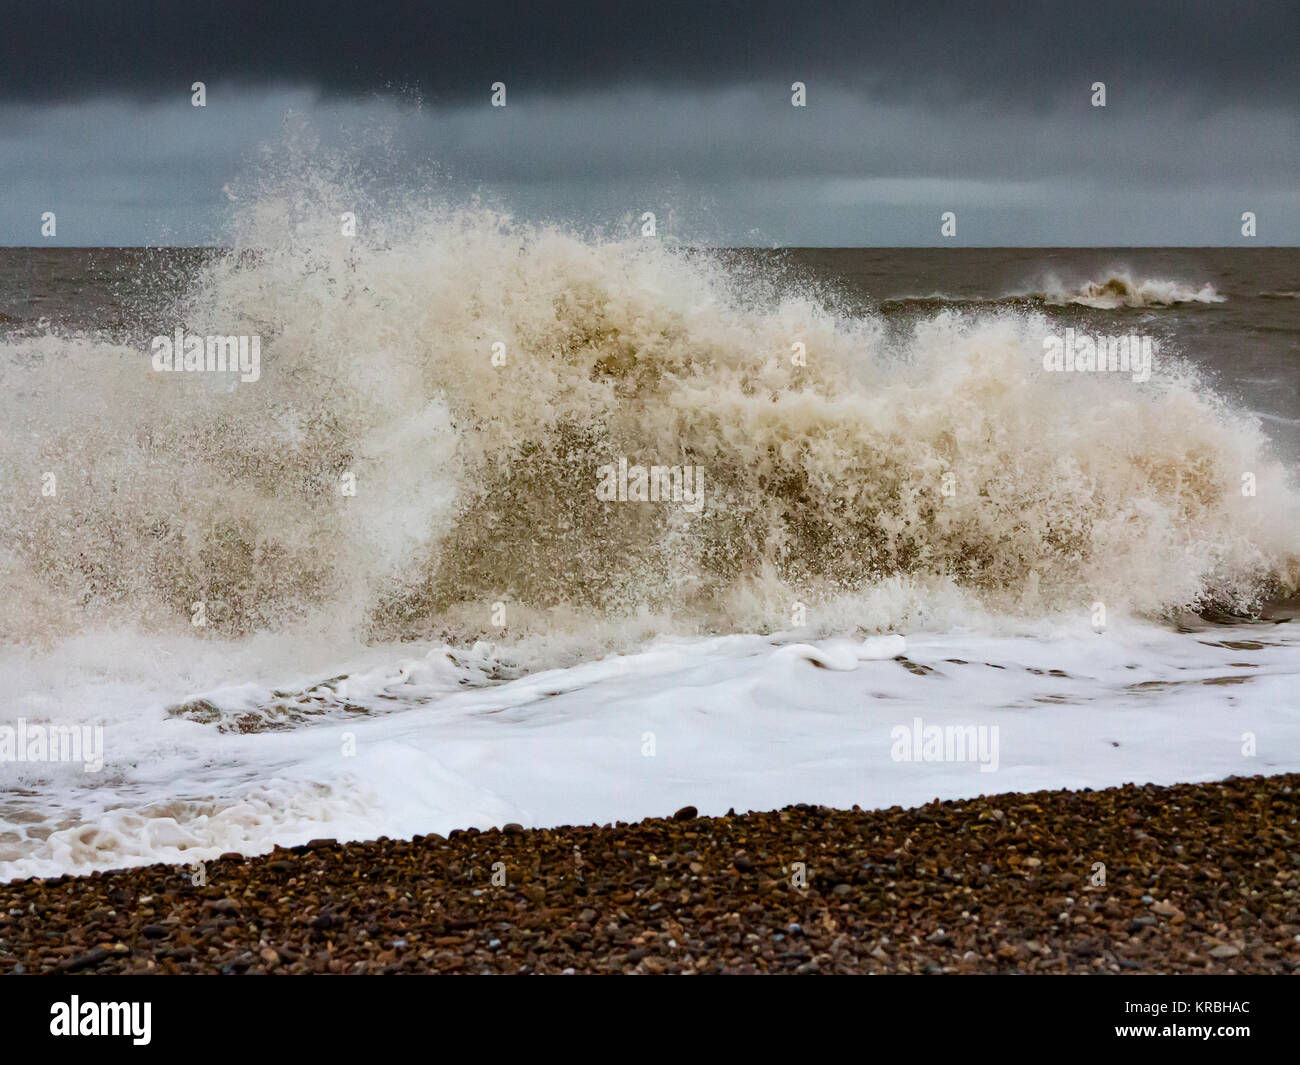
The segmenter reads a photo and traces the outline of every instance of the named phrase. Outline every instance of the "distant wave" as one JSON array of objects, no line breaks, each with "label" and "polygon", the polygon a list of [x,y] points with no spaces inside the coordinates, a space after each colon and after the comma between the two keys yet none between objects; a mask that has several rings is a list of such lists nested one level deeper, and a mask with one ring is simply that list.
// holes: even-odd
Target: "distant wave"
[{"label": "distant wave", "polygon": [[1218,303],[1226,301],[1210,283],[1204,283],[1198,287],[1181,281],[1155,278],[1137,280],[1126,273],[1111,276],[1102,281],[1088,281],[1075,288],[1052,286],[1041,296],[1048,305],[1072,304],[1102,309],[1159,307],[1187,303]]},{"label": "distant wave", "polygon": [[[1051,278],[1040,289],[1008,293],[994,297],[976,296],[957,296],[937,293],[921,296],[904,296],[881,301],[881,310],[887,313],[900,310],[933,311],[966,307],[1003,306],[1034,307],[1076,305],[1099,309],[1138,308],[1155,308],[1187,303],[1219,303],[1227,301],[1210,283],[1197,285],[1170,279],[1135,279],[1125,272],[1098,281],[1090,280],[1076,286],[1070,286]],[[1262,298],[1293,298],[1298,294],[1290,292],[1260,293]]]}]

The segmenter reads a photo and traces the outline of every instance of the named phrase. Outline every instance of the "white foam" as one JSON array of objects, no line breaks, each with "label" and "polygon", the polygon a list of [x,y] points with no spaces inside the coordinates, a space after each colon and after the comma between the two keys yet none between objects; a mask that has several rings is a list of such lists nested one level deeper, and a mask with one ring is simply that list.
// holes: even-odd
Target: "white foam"
[{"label": "white foam", "polygon": [[[876,807],[1005,791],[1186,781],[1300,770],[1300,706],[1291,695],[1300,669],[1300,636],[1291,625],[1220,627],[1192,634],[1127,623],[1100,636],[1063,625],[1057,635],[1034,638],[961,634],[804,641],[754,635],[659,642],[644,651],[483,686],[485,656],[453,665],[442,646],[416,658],[392,658],[339,684],[333,711],[289,730],[241,734],[159,714],[138,715],[139,706],[124,692],[101,691],[100,706],[121,702],[108,737],[104,777],[89,784],[75,774],[26,766],[27,799],[10,787],[14,766],[0,766],[10,801],[0,806],[0,878],[73,872],[154,861],[193,862],[234,850],[252,854],[318,837],[371,838],[516,823],[539,826],[640,819],[691,804],[708,814],[805,802]],[[912,729],[918,717],[924,726],[998,727],[997,771],[982,772],[977,763],[894,761],[895,729]],[[205,694],[233,717],[286,685],[234,685]],[[32,813],[51,834],[44,840],[26,835]]]}]

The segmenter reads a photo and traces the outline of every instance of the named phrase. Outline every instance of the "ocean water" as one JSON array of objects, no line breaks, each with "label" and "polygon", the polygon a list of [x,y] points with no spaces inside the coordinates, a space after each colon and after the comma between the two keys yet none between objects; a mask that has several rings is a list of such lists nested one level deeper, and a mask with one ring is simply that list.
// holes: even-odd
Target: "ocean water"
[{"label": "ocean water", "polygon": [[[230,250],[0,249],[0,562],[0,878],[250,853],[319,836],[358,838],[501,824],[632,819],[695,804],[704,814],[804,801],[875,806],[1028,788],[1203,779],[1300,768],[1300,520],[1300,252],[1296,249],[857,249],[713,252],[526,226],[481,209],[407,210],[365,238],[340,237],[328,213],[270,198],[246,210]],[[185,335],[258,337],[258,374],[156,369],[153,338]],[[1150,373],[1047,370],[1046,343],[1068,336],[1146,338]],[[4,732],[73,726],[101,739],[103,767],[5,753]],[[696,470],[697,500],[608,498],[621,464]],[[969,735],[970,749],[930,748],[926,728]]]}]

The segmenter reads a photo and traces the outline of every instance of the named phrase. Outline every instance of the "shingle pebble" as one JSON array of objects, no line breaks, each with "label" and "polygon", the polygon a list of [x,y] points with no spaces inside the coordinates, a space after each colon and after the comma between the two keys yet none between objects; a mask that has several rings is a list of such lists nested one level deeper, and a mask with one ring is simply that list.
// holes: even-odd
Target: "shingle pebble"
[{"label": "shingle pebble", "polygon": [[183,867],[156,865],[106,873],[0,884],[0,972],[314,973],[483,972],[503,973],[1196,972],[1300,972],[1300,774],[1189,785],[1015,794],[876,811],[839,811],[817,806],[708,818],[687,807],[673,816],[614,826],[494,830],[344,844],[324,840],[258,857],[209,864],[207,883],[196,887]]}]

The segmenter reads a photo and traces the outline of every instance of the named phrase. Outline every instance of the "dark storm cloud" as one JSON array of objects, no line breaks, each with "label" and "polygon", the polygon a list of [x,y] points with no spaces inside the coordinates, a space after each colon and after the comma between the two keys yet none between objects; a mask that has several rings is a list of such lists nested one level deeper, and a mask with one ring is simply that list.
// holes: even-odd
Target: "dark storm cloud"
[{"label": "dark storm cloud", "polygon": [[[926,244],[939,241],[939,211],[960,213],[960,242],[987,244],[1215,244],[1239,242],[1242,212],[1257,213],[1261,243],[1300,243],[1300,218],[1294,210],[1300,161],[1300,4],[1142,3],[818,2],[625,0],[549,4],[511,0],[179,2],[101,0],[0,2],[0,243],[219,243],[265,166],[310,174],[347,160],[355,191],[431,190],[449,199],[480,193],[521,217],[579,223],[621,234],[645,208],[659,211],[663,234],[695,243]],[[490,107],[489,86],[500,79],[508,85],[509,107]],[[792,81],[808,83],[808,107],[791,107]],[[1092,82],[1107,83],[1107,107],[1090,106]],[[193,81],[207,84],[207,107],[190,106]],[[47,210],[58,215],[57,238],[39,229]]]},{"label": "dark storm cloud", "polygon": [[1291,112],[1230,107],[1199,115],[1177,102],[1092,111],[1080,122],[1050,112],[1019,114],[974,103],[939,108],[881,104],[848,90],[823,89],[808,109],[770,107],[764,86],[711,91],[627,90],[541,98],[524,107],[492,108],[480,100],[460,107],[410,108],[393,99],[322,97],[313,89],[228,91],[205,109],[190,108],[187,97],[140,102],[118,99],[0,106],[0,244],[46,243],[40,229],[43,211],[58,212],[58,242],[71,244],[222,243],[229,235],[226,224],[258,200],[261,177],[298,179],[312,188],[320,174],[342,176],[337,210],[358,209],[352,199],[369,193],[461,202],[473,195],[522,219],[592,226],[613,237],[632,233],[642,210],[657,211],[663,237],[699,244],[914,245],[940,243],[939,212],[955,210],[961,219],[957,243],[1041,245],[1238,244],[1243,210],[1257,213],[1261,243],[1300,243],[1296,177],[1300,170],[1300,133]]},{"label": "dark storm cloud", "polygon": [[1292,105],[1300,88],[1300,6],[1293,1],[1235,6],[1219,0],[1077,3],[868,2],[617,0],[538,3],[525,0],[374,0],[364,3],[288,0],[223,0],[218,4],[177,0],[14,0],[0,5],[0,99],[34,101],[119,93],[140,97],[187,91],[191,81],[310,85],[336,95],[410,91],[436,104],[481,97],[490,81],[505,80],[515,96],[597,91],[622,86],[706,89],[770,79],[835,85],[871,93],[876,99],[944,100],[986,98],[1029,108],[1047,107],[1096,80],[1125,85],[1125,92],[1158,92],[1210,107],[1240,99]]}]

